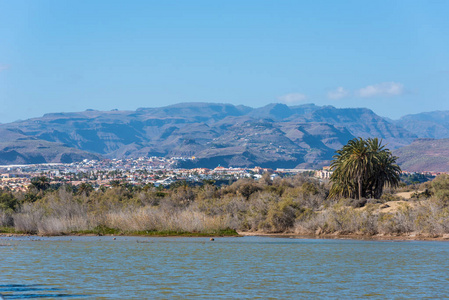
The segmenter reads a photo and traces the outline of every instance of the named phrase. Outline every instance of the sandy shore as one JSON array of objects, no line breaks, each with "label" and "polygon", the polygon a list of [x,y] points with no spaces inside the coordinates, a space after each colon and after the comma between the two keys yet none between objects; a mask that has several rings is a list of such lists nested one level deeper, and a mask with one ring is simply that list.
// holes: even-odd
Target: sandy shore
[{"label": "sandy shore", "polygon": [[343,234],[329,234],[311,235],[307,235],[291,233],[275,233],[253,232],[246,232],[238,231],[238,234],[242,236],[262,236],[281,237],[285,237],[302,239],[343,239],[366,240],[407,240],[414,241],[412,240],[435,241],[449,241],[449,233],[442,236],[434,237],[426,236],[422,236],[414,234],[396,236],[384,235],[377,235],[371,236],[365,235],[349,234],[351,235]]}]

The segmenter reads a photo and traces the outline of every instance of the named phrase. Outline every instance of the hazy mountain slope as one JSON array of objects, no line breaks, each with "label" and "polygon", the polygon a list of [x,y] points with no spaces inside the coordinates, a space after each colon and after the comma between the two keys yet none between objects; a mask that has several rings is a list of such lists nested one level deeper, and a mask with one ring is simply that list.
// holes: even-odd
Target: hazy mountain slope
[{"label": "hazy mountain slope", "polygon": [[136,114],[142,116],[152,119],[179,118],[191,122],[206,122],[212,120],[220,120],[229,116],[241,116],[247,114],[254,109],[242,105],[236,106],[230,104],[208,103],[202,103],[181,103],[164,107],[156,108],[141,108],[137,109]]},{"label": "hazy mountain slope", "polygon": [[438,140],[430,139],[417,139],[411,144],[407,146],[394,150],[393,154],[399,157],[398,162],[402,169],[406,171],[417,172],[427,171],[442,172],[449,172],[449,139],[442,139]]},{"label": "hazy mountain slope", "polygon": [[100,156],[77,149],[66,147],[65,145],[58,143],[54,143],[23,135],[18,131],[3,129],[0,128],[0,164],[25,164],[42,163],[59,162],[70,163],[74,161],[79,161],[85,159],[100,159]]},{"label": "hazy mountain slope", "polygon": [[418,114],[408,115],[402,117],[398,120],[394,122],[398,125],[409,131],[417,134],[421,138],[432,138],[436,139],[449,138],[449,111],[435,111],[433,112],[426,112]]},{"label": "hazy mountain slope", "polygon": [[105,154],[116,150],[122,146],[134,143],[138,143],[142,141],[142,127],[140,122],[134,122],[133,112],[111,111],[113,112],[85,111],[86,112],[71,113],[46,114],[41,118],[36,118],[2,125],[2,128],[11,128],[20,129],[24,134],[48,141],[63,143],[71,147],[101,154]]},{"label": "hazy mountain slope", "polygon": [[276,103],[274,104],[270,104],[263,107],[254,109],[248,113],[248,116],[258,119],[264,119],[283,120],[289,117],[295,113],[294,111],[290,109],[287,105],[283,104]]},{"label": "hazy mountain slope", "polygon": [[315,110],[309,114],[306,114],[303,118],[308,122],[323,122],[331,124],[339,128],[346,128],[353,136],[366,138],[371,137],[377,137],[382,139],[388,144],[390,148],[394,148],[410,144],[418,136],[396,125],[389,122],[368,109],[364,108],[352,108],[340,109],[330,106],[325,106],[320,109]]}]

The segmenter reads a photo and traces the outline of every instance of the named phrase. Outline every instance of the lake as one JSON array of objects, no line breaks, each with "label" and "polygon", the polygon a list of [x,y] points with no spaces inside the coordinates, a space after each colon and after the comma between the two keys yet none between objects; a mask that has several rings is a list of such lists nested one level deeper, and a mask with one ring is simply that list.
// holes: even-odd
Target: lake
[{"label": "lake", "polygon": [[352,298],[448,298],[449,276],[449,242],[423,241],[374,241],[261,237],[217,238],[213,242],[206,238],[171,238],[115,237],[0,237],[0,293],[6,299],[99,299],[198,298],[282,298]]}]

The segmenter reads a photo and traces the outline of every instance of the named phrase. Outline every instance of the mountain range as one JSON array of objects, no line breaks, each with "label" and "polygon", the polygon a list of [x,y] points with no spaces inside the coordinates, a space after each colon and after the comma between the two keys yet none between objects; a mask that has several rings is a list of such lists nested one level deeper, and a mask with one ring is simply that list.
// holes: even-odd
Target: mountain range
[{"label": "mountain range", "polygon": [[340,108],[310,104],[291,106],[275,103],[259,108],[253,108],[241,105],[206,103],[182,103],[158,108],[141,108],[134,111],[103,111],[89,110],[82,112],[47,114],[39,118],[34,118],[0,125],[0,164],[53,162],[69,162],[83,159],[116,158],[131,158],[143,156],[179,156],[196,158],[181,163],[180,167],[215,167],[219,165],[241,167],[258,166],[276,168],[314,168],[327,165],[336,151],[354,137],[377,137],[382,139],[391,150],[410,145],[418,138],[449,138],[449,112],[436,112],[405,116],[398,120],[386,119],[365,108]]}]

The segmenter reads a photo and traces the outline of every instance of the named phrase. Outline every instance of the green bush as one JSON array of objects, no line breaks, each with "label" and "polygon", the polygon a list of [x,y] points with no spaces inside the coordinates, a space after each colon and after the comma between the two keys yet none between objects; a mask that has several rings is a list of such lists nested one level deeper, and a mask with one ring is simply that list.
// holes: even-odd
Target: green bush
[{"label": "green bush", "polygon": [[12,193],[8,192],[1,192],[0,195],[0,211],[2,210],[6,212],[11,212],[15,211],[18,207],[19,203],[17,199]]},{"label": "green bush", "polygon": [[445,202],[449,202],[449,175],[447,174],[440,174],[442,175],[438,175],[432,182],[432,185],[433,193],[437,199],[438,199]]}]

